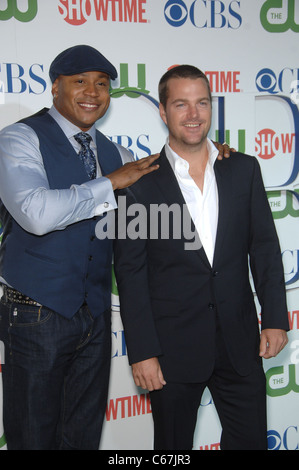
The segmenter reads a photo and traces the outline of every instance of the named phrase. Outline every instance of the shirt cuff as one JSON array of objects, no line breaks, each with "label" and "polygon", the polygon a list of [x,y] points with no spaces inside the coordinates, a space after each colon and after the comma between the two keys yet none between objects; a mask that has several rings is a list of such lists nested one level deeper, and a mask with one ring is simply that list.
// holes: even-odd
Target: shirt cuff
[{"label": "shirt cuff", "polygon": [[89,181],[89,187],[93,195],[95,202],[95,211],[94,215],[96,216],[117,208],[117,204],[111,182],[108,178],[104,177],[100,177],[93,180]]}]

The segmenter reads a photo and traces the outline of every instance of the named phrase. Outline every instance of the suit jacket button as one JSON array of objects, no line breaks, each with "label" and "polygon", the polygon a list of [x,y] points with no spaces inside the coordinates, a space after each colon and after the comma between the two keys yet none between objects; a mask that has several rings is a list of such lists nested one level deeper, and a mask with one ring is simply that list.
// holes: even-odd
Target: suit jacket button
[{"label": "suit jacket button", "polygon": [[211,310],[213,310],[215,306],[214,305],[213,303],[209,303],[208,308]]}]

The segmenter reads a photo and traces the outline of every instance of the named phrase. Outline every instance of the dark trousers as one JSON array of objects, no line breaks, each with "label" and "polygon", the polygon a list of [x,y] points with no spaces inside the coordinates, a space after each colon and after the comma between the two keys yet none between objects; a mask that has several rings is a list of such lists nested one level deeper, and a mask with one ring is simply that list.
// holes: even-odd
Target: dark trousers
[{"label": "dark trousers", "polygon": [[4,429],[8,450],[33,450],[78,449],[95,450],[99,448],[102,426],[106,408],[111,352],[111,318],[110,311],[104,312],[99,318],[93,319],[87,307],[83,306],[70,321],[46,308],[0,301],[0,340],[4,341],[5,353],[3,368],[3,413]]},{"label": "dark trousers", "polygon": [[222,427],[222,432],[220,444],[221,450],[267,450],[266,393],[265,378],[261,360],[257,356],[250,375],[243,377],[237,374],[232,367],[224,344],[222,340],[221,333],[218,328],[216,339],[217,349],[214,371],[210,378],[205,383],[186,384],[168,383],[162,390],[151,392],[151,403],[154,422],[154,446],[156,450],[191,450],[193,446],[193,437],[197,420],[198,410],[204,389],[208,387],[211,393]]}]

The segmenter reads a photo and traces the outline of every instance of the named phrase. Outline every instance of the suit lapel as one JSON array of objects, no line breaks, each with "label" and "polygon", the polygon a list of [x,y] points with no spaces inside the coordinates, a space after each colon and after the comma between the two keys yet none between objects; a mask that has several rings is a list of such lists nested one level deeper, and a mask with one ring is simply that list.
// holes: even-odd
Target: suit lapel
[{"label": "suit lapel", "polygon": [[171,204],[176,203],[181,205],[186,204],[185,200],[180,189],[176,178],[169,162],[166,155],[164,147],[160,154],[160,158],[155,163],[159,164],[159,169],[154,176],[156,176],[155,180],[161,191],[162,192],[166,203]]},{"label": "suit lapel", "polygon": [[[177,180],[165,153],[165,149],[163,148],[160,154],[160,158],[155,162],[160,165],[160,166],[158,171],[153,173],[154,179],[160,190],[163,194],[163,201],[169,204],[179,204],[181,208],[185,205],[187,209],[187,204],[181,191]],[[204,263],[209,265],[209,262],[203,247],[202,248],[194,250],[196,254],[198,254]],[[191,228],[192,232],[197,234],[195,226],[188,211],[182,211],[181,214],[182,218],[186,213],[190,217],[189,226]],[[184,234],[182,234],[182,240],[184,244],[187,240],[184,238]]]},{"label": "suit lapel", "polygon": [[[214,166],[216,180],[218,191],[219,209],[217,230],[214,254],[213,266],[217,263],[218,259],[221,254],[226,229],[229,223],[231,207],[232,207],[232,185],[231,162],[226,160],[220,161],[217,159]],[[181,207],[186,203],[176,178],[169,163],[163,148],[158,162],[160,167],[155,176],[156,176],[155,180],[168,204],[178,203]],[[196,252],[203,261],[210,266],[204,249],[196,250]],[[191,221],[192,232],[196,230],[193,221]]]},{"label": "suit lapel", "polygon": [[224,236],[228,225],[230,217],[230,213],[232,206],[232,183],[231,166],[229,161],[222,161],[216,160],[214,167],[218,191],[219,209],[218,221],[213,265],[216,265],[218,258],[221,254]]}]

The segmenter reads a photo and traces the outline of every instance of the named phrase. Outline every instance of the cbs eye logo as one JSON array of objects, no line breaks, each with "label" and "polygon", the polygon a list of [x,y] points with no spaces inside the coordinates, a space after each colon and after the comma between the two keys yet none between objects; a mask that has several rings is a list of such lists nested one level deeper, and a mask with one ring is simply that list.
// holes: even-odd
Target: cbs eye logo
[{"label": "cbs eye logo", "polygon": [[164,14],[167,21],[171,26],[178,27],[183,25],[186,21],[188,16],[188,12],[187,8],[185,4],[182,0],[168,0],[165,6],[164,10]]},{"label": "cbs eye logo", "polygon": [[299,68],[292,68],[286,67],[276,74],[272,69],[266,68],[259,71],[256,77],[256,86],[259,92],[266,92],[271,94],[286,93],[290,93],[291,101],[295,104],[299,105]]},{"label": "cbs eye logo", "polygon": [[265,68],[264,68],[257,74],[256,79],[256,84],[257,88],[260,92],[265,91],[274,94],[278,93],[279,92],[275,90],[277,83],[277,79],[275,74],[271,69]]}]

